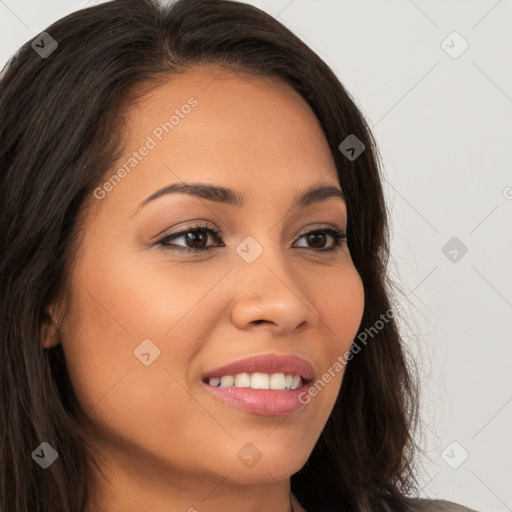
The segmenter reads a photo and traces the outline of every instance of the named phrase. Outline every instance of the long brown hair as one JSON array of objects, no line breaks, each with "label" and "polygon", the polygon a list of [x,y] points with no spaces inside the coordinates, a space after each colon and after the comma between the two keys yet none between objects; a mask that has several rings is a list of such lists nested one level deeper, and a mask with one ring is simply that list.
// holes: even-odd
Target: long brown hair
[{"label": "long brown hair", "polygon": [[[84,205],[119,156],[119,120],[125,105],[149,88],[196,65],[211,64],[239,72],[276,77],[290,85],[308,102],[325,132],[350,213],[347,228],[351,257],[365,288],[365,306],[359,334],[376,324],[393,307],[391,298],[394,292],[387,274],[389,246],[388,221],[381,180],[381,162],[375,140],[359,108],[329,67],[308,46],[274,18],[251,5],[228,0],[178,0],[166,6],[151,0],[114,0],[69,14],[45,29],[58,44],[45,46],[53,53],[43,56],[27,41],[3,68],[0,84],[0,237],[2,244],[0,263],[0,357],[3,366],[0,378],[0,455],[1,459],[0,506],[6,512],[82,512],[89,500],[87,440],[78,423],[77,402],[73,393],[60,344],[48,350],[41,347],[42,326],[47,319],[45,308],[67,288],[70,264],[79,239]],[[415,432],[418,424],[417,381],[400,336],[395,316],[389,315],[382,327],[347,365],[341,390],[324,430],[304,467],[291,478],[292,490],[307,511],[350,510],[406,510],[406,495],[417,488],[414,474]],[[31,452],[44,441],[57,449],[60,458],[44,472],[32,459]],[[347,158],[338,147],[351,134],[364,143],[365,150],[355,159]]]}]

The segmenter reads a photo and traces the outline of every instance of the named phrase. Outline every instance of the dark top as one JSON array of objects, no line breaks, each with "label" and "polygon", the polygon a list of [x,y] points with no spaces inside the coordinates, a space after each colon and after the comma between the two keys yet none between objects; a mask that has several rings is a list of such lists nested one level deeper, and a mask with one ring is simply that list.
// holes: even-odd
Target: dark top
[{"label": "dark top", "polygon": [[446,500],[438,499],[416,498],[410,500],[411,507],[411,511],[418,512],[477,512],[476,510],[460,504]]}]

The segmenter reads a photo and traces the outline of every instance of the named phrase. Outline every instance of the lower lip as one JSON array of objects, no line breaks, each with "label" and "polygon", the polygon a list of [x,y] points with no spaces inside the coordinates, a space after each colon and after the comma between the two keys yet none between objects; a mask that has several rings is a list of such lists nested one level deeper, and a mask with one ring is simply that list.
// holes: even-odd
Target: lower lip
[{"label": "lower lip", "polygon": [[234,406],[257,414],[273,416],[280,416],[288,414],[305,406],[306,405],[299,400],[299,396],[304,392],[303,398],[306,394],[310,383],[305,383],[297,389],[288,391],[280,390],[267,390],[237,387],[216,387],[203,383],[211,393]]}]

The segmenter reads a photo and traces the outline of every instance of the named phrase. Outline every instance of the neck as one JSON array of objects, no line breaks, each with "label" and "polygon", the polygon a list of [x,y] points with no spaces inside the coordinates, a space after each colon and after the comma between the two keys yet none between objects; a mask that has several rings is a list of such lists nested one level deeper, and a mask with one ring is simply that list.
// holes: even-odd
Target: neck
[{"label": "neck", "polygon": [[307,512],[302,506],[297,499],[293,493],[290,493],[290,503],[292,512]]}]

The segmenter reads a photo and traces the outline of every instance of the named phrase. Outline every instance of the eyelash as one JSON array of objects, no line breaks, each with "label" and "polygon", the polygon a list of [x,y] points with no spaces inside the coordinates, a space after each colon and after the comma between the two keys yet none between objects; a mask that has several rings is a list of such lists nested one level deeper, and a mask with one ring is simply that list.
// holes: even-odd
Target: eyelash
[{"label": "eyelash", "polygon": [[[155,243],[155,245],[160,245],[164,249],[169,250],[174,250],[181,253],[198,253],[205,252],[218,247],[218,246],[205,247],[200,249],[194,248],[190,248],[179,246],[172,246],[166,242],[173,240],[189,233],[206,232],[213,235],[217,240],[221,234],[222,235],[221,231],[204,225],[198,226],[191,226],[171,235],[167,235]],[[301,235],[294,243],[304,237],[312,234],[321,233],[326,233],[334,239],[334,246],[327,249],[311,249],[316,252],[335,252],[341,249],[343,245],[347,246],[347,239],[346,234],[343,230],[327,227],[329,228],[322,228],[314,229]]]}]

